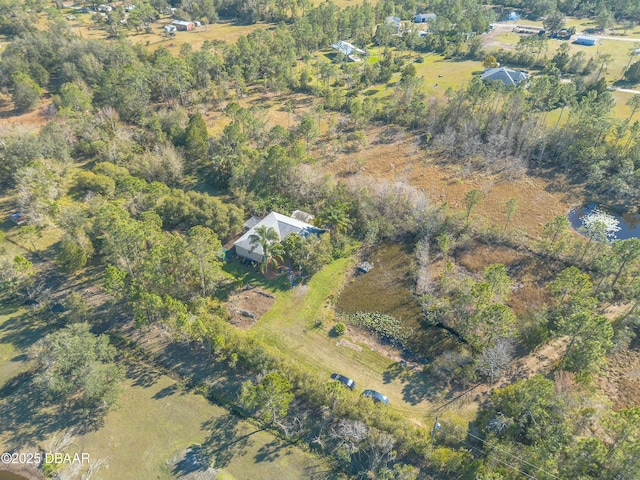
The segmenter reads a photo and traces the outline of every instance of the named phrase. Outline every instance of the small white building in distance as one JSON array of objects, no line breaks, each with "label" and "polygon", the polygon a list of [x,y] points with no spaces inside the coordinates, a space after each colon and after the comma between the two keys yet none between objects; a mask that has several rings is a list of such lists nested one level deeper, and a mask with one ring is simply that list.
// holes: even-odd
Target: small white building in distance
[{"label": "small white building in distance", "polygon": [[436,20],[437,16],[433,13],[426,13],[424,14],[416,14],[413,19],[414,23],[427,23],[431,21]]}]

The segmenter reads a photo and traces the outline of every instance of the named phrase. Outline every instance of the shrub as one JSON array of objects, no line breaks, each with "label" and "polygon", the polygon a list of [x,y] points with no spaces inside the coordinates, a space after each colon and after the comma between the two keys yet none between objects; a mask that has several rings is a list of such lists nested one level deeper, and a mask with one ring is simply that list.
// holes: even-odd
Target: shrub
[{"label": "shrub", "polygon": [[89,191],[101,194],[107,197],[113,196],[115,192],[115,181],[111,178],[102,174],[96,174],[92,172],[82,171],[76,177],[76,186],[79,191],[83,192],[87,192]]},{"label": "shrub", "polygon": [[411,334],[411,330],[403,327],[400,321],[392,316],[376,312],[357,312],[349,316],[349,321],[355,325],[366,329],[374,333],[393,344],[402,345],[406,338]]},{"label": "shrub", "polygon": [[336,336],[342,336],[346,331],[346,326],[343,322],[339,322],[334,325],[332,331]]}]

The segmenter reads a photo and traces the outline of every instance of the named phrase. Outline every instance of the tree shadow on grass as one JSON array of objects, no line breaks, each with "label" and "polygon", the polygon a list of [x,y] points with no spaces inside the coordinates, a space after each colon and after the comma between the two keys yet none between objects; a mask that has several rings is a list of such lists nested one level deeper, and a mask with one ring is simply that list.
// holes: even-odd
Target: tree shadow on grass
[{"label": "tree shadow on grass", "polygon": [[239,283],[252,285],[254,287],[259,287],[268,291],[276,292],[281,291],[286,291],[291,289],[291,284],[287,278],[287,276],[283,274],[272,280],[267,278],[248,264],[243,264],[240,260],[234,259],[225,263],[223,267],[224,271],[232,275],[237,279]]},{"label": "tree shadow on grass", "polygon": [[383,374],[383,383],[388,384],[397,379],[405,375],[406,375],[405,368],[401,363],[397,362],[392,364],[387,368]]},{"label": "tree shadow on grass", "polygon": [[277,440],[273,440],[260,448],[254,458],[258,463],[263,462],[274,462],[283,455],[290,455],[291,451],[286,449],[286,445],[281,442]]},{"label": "tree shadow on grass", "polygon": [[2,431],[5,436],[6,446],[10,449],[19,449],[29,445],[34,445],[48,438],[55,432],[72,430],[76,433],[81,434],[96,430],[102,426],[104,416],[91,411],[74,410],[51,402],[34,387],[30,372],[24,372],[9,380],[0,390],[0,415]]},{"label": "tree shadow on grass", "polygon": [[246,454],[246,449],[254,444],[250,438],[254,434],[263,430],[261,429],[255,430],[248,433],[243,433],[246,431],[242,426],[241,419],[231,414],[228,414],[213,420],[208,421],[203,424],[202,428],[213,432],[209,437],[201,446],[214,463],[216,468],[225,468],[235,456],[241,456]]},{"label": "tree shadow on grass", "polygon": [[439,389],[436,383],[429,380],[428,376],[422,372],[416,372],[412,371],[400,363],[394,363],[387,368],[383,375],[383,380],[385,384],[390,383],[395,380],[399,380],[403,385],[402,392],[404,401],[414,406],[437,395]]},{"label": "tree shadow on grass", "polygon": [[206,454],[202,446],[192,446],[187,449],[183,457],[173,468],[172,472],[176,478],[178,478],[189,475],[195,472],[208,470],[209,466],[206,460]]},{"label": "tree shadow on grass", "polygon": [[175,383],[162,389],[156,393],[153,397],[154,399],[158,400],[172,395],[178,391],[178,387]]},{"label": "tree shadow on grass", "polygon": [[2,343],[7,343],[12,344],[18,350],[26,351],[32,345],[37,341],[58,328],[55,324],[48,324],[41,321],[30,312],[25,311],[22,313],[14,316],[4,321],[0,326],[0,336],[2,339]]},{"label": "tree shadow on grass", "polygon": [[305,478],[311,480],[323,480],[336,479],[340,478],[338,473],[320,464],[319,464],[308,467],[305,468]]},{"label": "tree shadow on grass", "polygon": [[130,364],[127,367],[126,377],[133,380],[133,385],[147,388],[155,384],[162,375],[160,372],[150,368],[146,365]]}]

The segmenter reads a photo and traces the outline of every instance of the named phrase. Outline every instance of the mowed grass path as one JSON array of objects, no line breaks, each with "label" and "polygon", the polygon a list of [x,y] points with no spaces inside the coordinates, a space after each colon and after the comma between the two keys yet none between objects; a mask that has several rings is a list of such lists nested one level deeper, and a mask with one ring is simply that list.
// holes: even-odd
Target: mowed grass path
[{"label": "mowed grass path", "polygon": [[[266,343],[276,348],[317,374],[326,377],[328,382],[330,373],[337,372],[354,379],[357,385],[353,395],[360,395],[364,389],[376,389],[390,398],[390,407],[419,422],[423,422],[425,417],[438,406],[428,401],[428,395],[435,392],[423,373],[411,373],[400,368],[398,363],[384,356],[363,343],[351,338],[349,330],[342,338],[331,337],[328,332],[333,324],[333,299],[341,288],[353,263],[352,259],[339,259],[312,277],[307,286],[299,286],[290,290],[276,292],[276,302],[270,311],[261,318],[253,328],[253,332]],[[344,339],[360,347],[360,350],[336,344]],[[313,328],[314,321],[324,319],[323,328]],[[468,413],[473,415],[473,407]]]}]

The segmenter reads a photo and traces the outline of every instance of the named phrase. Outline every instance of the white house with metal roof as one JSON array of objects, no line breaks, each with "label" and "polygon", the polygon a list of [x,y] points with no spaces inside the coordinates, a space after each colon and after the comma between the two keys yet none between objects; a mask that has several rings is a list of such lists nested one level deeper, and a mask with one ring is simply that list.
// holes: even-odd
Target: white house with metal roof
[{"label": "white house with metal roof", "polygon": [[311,234],[319,235],[325,232],[325,230],[302,221],[274,212],[272,212],[264,218],[250,227],[234,244],[237,255],[244,258],[261,263],[264,258],[264,252],[261,244],[251,244],[251,235],[255,234],[256,229],[262,226],[273,228],[278,234],[280,241],[284,240],[290,235],[295,233],[303,237],[305,237]]},{"label": "white house with metal roof", "polygon": [[360,49],[349,43],[344,41],[340,41],[331,45],[333,49],[343,54],[350,60],[355,62],[362,61],[357,55],[363,55],[366,53],[364,50]]},{"label": "white house with metal roof", "polygon": [[528,78],[529,78],[529,73],[522,71],[517,71],[503,67],[486,69],[480,78],[486,81],[499,81],[508,86],[516,86]]}]

